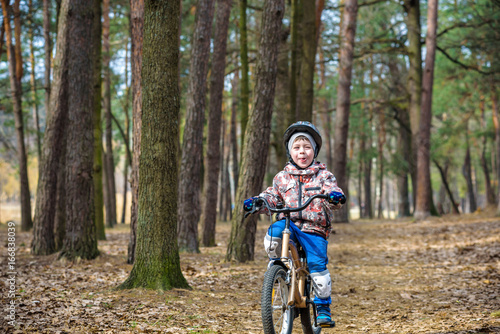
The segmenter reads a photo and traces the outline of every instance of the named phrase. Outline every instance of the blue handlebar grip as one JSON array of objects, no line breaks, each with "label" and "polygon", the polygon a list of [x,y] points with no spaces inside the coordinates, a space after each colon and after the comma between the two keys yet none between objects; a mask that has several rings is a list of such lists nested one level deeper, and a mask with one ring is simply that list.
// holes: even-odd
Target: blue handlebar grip
[{"label": "blue handlebar grip", "polygon": [[336,205],[340,203],[343,204],[346,202],[346,198],[345,195],[339,192],[331,192],[329,195],[329,202],[330,202]]},{"label": "blue handlebar grip", "polygon": [[243,204],[243,207],[245,211],[251,211],[253,209],[254,203],[254,198],[248,198],[250,199],[246,199]]}]

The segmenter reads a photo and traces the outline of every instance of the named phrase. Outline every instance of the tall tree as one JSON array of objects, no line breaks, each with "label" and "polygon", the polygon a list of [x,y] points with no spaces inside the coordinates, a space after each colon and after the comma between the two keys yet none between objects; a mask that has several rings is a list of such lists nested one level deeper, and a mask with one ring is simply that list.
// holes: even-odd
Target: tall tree
[{"label": "tall tree", "polygon": [[227,40],[230,13],[232,4],[232,0],[217,0],[216,26],[214,40],[214,47],[212,65],[212,74],[210,78],[210,96],[206,158],[206,165],[204,179],[204,199],[202,221],[203,230],[202,243],[205,246],[215,246],[215,229],[217,214],[216,198],[213,194],[217,194],[219,182],[220,160],[221,152],[220,148],[221,132],[222,104],[226,58]]},{"label": "tall tree", "polygon": [[182,274],[176,237],[177,217],[178,124],[177,123],[179,111],[178,63],[179,53],[178,42],[179,20],[179,1],[154,1],[146,0],[144,8],[144,37],[142,65],[143,100],[141,141],[139,193],[139,207],[137,227],[137,245],[134,264],[129,277],[120,287],[124,289],[139,287],[154,289],[188,288],[187,282]]},{"label": "tall tree", "polygon": [[106,148],[104,156],[104,168],[106,168],[105,177],[107,190],[105,198],[106,204],[106,225],[109,227],[113,227],[117,221],[116,198],[116,188],[115,181],[113,149],[112,140],[112,121],[111,98],[111,73],[110,62],[111,58],[110,43],[110,0],[103,0],[103,8],[102,13],[103,17],[102,28],[102,39],[103,45],[102,49],[103,55],[103,69],[104,73],[103,84],[104,88],[103,93],[103,107],[105,115],[105,138]]},{"label": "tall tree", "polygon": [[94,147],[93,168],[94,198],[94,218],[96,227],[96,231],[98,240],[106,240],[104,221],[104,214],[103,209],[104,205],[103,192],[103,167],[102,132],[102,115],[101,102],[102,76],[101,72],[102,68],[102,23],[101,25],[102,11],[101,6],[102,0],[93,0],[94,7],[93,38],[93,52],[94,70],[93,87],[94,91],[93,114]]},{"label": "tall tree", "polygon": [[416,203],[414,215],[415,219],[423,219],[430,215],[432,199],[430,172],[430,134],[432,115],[432,94],[434,75],[434,69],[436,46],[437,25],[438,5],[438,0],[428,0],[427,27],[425,68],[423,75],[422,95],[420,121],[418,140],[417,172],[417,190]]},{"label": "tall tree", "polygon": [[239,0],[239,9],[240,15],[239,19],[240,43],[240,59],[241,73],[240,88],[241,110],[240,118],[241,126],[241,142],[243,143],[247,125],[249,116],[249,96],[250,92],[249,83],[249,77],[248,48],[247,25],[247,0]]},{"label": "tall tree", "polygon": [[305,121],[312,121],[312,114],[314,94],[314,75],[315,71],[316,45],[316,1],[302,1],[302,24],[301,28],[302,44],[302,51],[300,71],[300,95],[298,99],[298,120]]},{"label": "tall tree", "polygon": [[298,120],[297,107],[297,88],[298,80],[297,82],[298,62],[298,37],[299,15],[299,0],[291,0],[291,15],[290,32],[291,36],[290,55],[290,79],[289,84],[290,94],[290,108],[291,112],[294,116],[294,120]]},{"label": "tall tree", "polygon": [[[1,2],[4,20],[6,47],[9,66],[9,74],[11,91],[13,102],[14,119],[17,137],[17,148],[19,167],[20,183],[21,205],[21,230],[25,231],[29,230],[32,226],[30,195],[27,168],[27,161],[26,150],[24,140],[24,129],[22,111],[22,89],[21,85],[22,67],[22,59],[20,53],[20,38],[16,38],[16,45],[13,44],[12,32],[9,11],[9,0],[2,0]],[[20,19],[15,19],[16,23],[16,30],[15,35],[20,34]],[[14,2],[15,12],[19,11],[19,1],[17,0]]]},{"label": "tall tree", "polygon": [[138,210],[139,190],[139,163],[141,144],[142,110],[142,99],[141,78],[143,39],[144,11],[144,0],[131,0],[130,4],[131,6],[131,63],[132,81],[131,85],[132,93],[132,110],[133,132],[133,151],[131,177],[131,185],[132,199],[130,229],[130,237],[128,251],[127,263],[131,264],[134,263],[135,255]]},{"label": "tall tree", "polygon": [[[350,90],[352,74],[354,42],[356,31],[356,21],[358,9],[358,5],[357,0],[346,0],[343,15],[343,21],[341,29],[341,44],[339,60],[339,80],[337,92],[337,100],[334,139],[334,150],[335,154],[333,160],[333,172],[337,179],[339,185],[347,195],[348,192],[347,153],[347,145],[349,125],[350,99]],[[348,214],[349,200],[343,208],[335,212],[334,217],[334,222],[348,222]]]},{"label": "tall tree", "polygon": [[214,8],[214,0],[199,0],[196,10],[196,23],[192,46],[186,107],[186,122],[184,130],[182,146],[182,157],[180,170],[178,218],[178,239],[180,251],[199,252],[198,237],[198,224],[201,212],[200,199],[201,174],[203,147],[203,126],[206,95],[206,81],[210,48],[211,32]]},{"label": "tall tree", "polygon": [[56,217],[56,209],[59,202],[58,187],[62,181],[60,176],[64,176],[64,165],[59,165],[65,151],[65,145],[61,145],[65,140],[65,131],[68,119],[68,52],[69,42],[68,31],[69,27],[68,18],[69,4],[65,3],[60,12],[56,48],[57,52],[54,61],[54,76],[50,96],[50,114],[48,112],[42,150],[42,158],[40,163],[35,210],[32,249],[32,253],[38,255],[46,255],[55,252],[56,248],[54,240],[54,224]]},{"label": "tall tree", "polygon": [[93,117],[94,91],[93,87],[94,77],[92,33],[94,20],[94,5],[92,1],[63,0],[62,6],[69,6],[68,17],[72,18],[65,23],[69,24],[68,35],[68,128],[72,130],[67,133],[66,172],[66,234],[60,256],[69,259],[93,259],[98,255],[96,229],[94,222],[93,179]]},{"label": "tall tree", "polygon": [[412,134],[411,139],[412,146],[411,157],[409,165],[413,188],[413,203],[415,206],[417,183],[417,168],[418,134],[420,123],[420,117],[422,97],[422,67],[421,44],[420,4],[420,0],[404,0],[404,9],[406,13],[406,18],[408,45],[408,57],[409,61],[408,80],[409,105],[410,125]]},{"label": "tall tree", "polygon": [[50,76],[51,78],[52,47],[52,39],[50,35],[51,12],[50,11],[51,5],[50,7],[51,0],[43,0],[43,21],[44,43],[44,49],[45,53],[44,62],[44,71],[45,69],[44,78],[45,99],[44,101],[46,118],[47,120],[50,110],[50,101],[51,83]]},{"label": "tall tree", "polygon": [[231,222],[232,226],[230,239],[228,245],[226,259],[230,261],[233,257],[240,262],[246,262],[254,259],[254,251],[257,216],[252,216],[245,220],[241,205],[244,199],[259,193],[261,189],[264,177],[268,153],[273,105],[277,73],[279,39],[284,11],[284,0],[265,0],[263,9],[260,39],[256,70],[256,82],[254,98],[254,109],[251,114],[247,128],[243,149],[238,188],[235,202],[236,204]]},{"label": "tall tree", "polygon": [[30,73],[30,82],[32,98],[32,105],[33,119],[35,128],[35,132],[37,155],[38,161],[40,161],[41,155],[41,137],[39,121],[39,115],[37,99],[36,89],[36,79],[35,66],[36,66],[34,50],[34,33],[33,6],[32,0],[28,0],[29,14],[29,37],[30,59],[31,70]]}]

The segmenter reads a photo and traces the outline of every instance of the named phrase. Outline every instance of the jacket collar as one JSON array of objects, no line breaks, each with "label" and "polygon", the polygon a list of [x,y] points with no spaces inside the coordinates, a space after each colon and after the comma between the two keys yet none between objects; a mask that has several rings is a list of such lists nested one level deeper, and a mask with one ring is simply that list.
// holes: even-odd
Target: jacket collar
[{"label": "jacket collar", "polygon": [[314,161],[309,167],[302,169],[297,168],[295,165],[289,162],[285,165],[284,170],[286,172],[289,174],[294,175],[311,175],[316,174],[322,169],[326,169],[326,165],[316,161]]}]

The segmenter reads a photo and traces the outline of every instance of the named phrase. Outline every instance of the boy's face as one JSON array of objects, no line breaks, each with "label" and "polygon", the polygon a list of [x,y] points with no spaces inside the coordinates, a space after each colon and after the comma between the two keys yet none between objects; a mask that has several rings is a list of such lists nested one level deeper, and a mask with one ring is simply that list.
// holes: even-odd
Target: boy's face
[{"label": "boy's face", "polygon": [[301,168],[305,168],[309,166],[312,162],[314,158],[314,151],[312,146],[310,142],[306,139],[299,139],[293,143],[292,148],[290,154],[294,162]]}]

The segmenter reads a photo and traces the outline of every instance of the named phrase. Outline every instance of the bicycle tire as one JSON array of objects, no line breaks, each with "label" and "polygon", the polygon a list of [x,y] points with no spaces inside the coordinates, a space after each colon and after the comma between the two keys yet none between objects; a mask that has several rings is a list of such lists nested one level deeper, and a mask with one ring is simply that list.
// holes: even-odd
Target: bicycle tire
[{"label": "bicycle tire", "polygon": [[261,297],[261,305],[263,328],[265,334],[291,334],[293,328],[294,312],[294,308],[287,305],[288,297],[290,290],[290,284],[286,282],[287,270],[279,265],[273,265],[265,272]]}]

